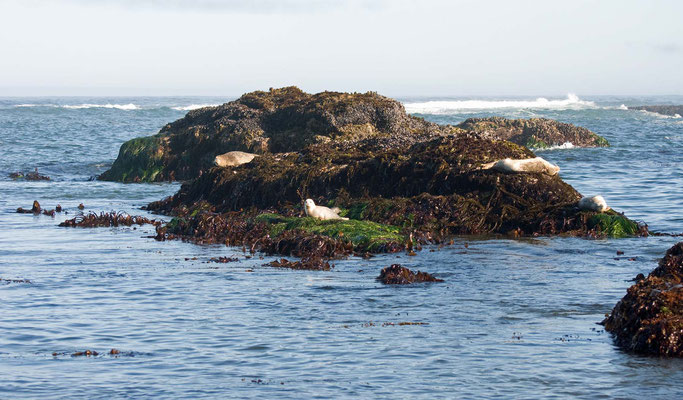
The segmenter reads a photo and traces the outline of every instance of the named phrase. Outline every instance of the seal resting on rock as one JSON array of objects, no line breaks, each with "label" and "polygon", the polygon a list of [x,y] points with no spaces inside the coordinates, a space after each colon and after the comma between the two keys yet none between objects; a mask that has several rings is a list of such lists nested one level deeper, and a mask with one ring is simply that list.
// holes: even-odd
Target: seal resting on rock
[{"label": "seal resting on rock", "polygon": [[522,159],[512,159],[508,158],[482,165],[481,169],[493,169],[502,172],[540,172],[549,175],[556,175],[560,170],[559,166],[552,164],[540,157],[534,157],[536,158]]},{"label": "seal resting on rock", "polygon": [[606,211],[610,209],[607,205],[605,199],[600,195],[589,197],[584,197],[579,200],[578,206],[580,210],[589,211],[593,211],[602,212]]},{"label": "seal resting on rock", "polygon": [[305,211],[306,215],[317,219],[324,220],[336,220],[334,219],[348,220],[348,218],[341,217],[338,215],[339,209],[337,208],[331,209],[327,207],[321,206],[317,206],[312,199],[305,199]]},{"label": "seal resting on rock", "polygon": [[232,151],[216,156],[214,160],[215,165],[222,167],[230,167],[237,166],[251,162],[256,156],[256,154],[248,153],[240,151]]}]

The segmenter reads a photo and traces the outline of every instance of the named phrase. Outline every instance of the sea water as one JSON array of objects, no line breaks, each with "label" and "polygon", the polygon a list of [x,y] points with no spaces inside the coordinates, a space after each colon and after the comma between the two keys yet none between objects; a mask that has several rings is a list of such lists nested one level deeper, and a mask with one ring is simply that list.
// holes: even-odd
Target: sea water
[{"label": "sea water", "polygon": [[[57,227],[62,220],[76,216],[81,202],[87,211],[118,211],[147,216],[139,207],[177,192],[178,183],[126,184],[90,180],[110,167],[124,140],[155,133],[164,125],[203,105],[220,104],[232,98],[185,97],[61,98],[0,98],[0,278],[32,283],[0,281],[0,398],[483,398],[675,398],[683,395],[683,360],[633,355],[618,349],[599,323],[623,295],[637,273],[647,274],[677,238],[661,237],[592,240],[576,238],[490,239],[459,236],[451,247],[425,247],[415,258],[400,254],[337,261],[330,272],[281,270],[262,265],[275,257],[251,256],[240,248],[154,241],[152,226],[86,229]],[[407,111],[435,122],[456,124],[470,117],[550,118],[586,127],[610,140],[610,148],[582,149],[568,145],[536,153],[561,167],[560,176],[585,195],[602,194],[610,206],[662,232],[683,232],[683,119],[627,109],[630,104],[683,104],[683,97],[570,97],[562,98],[403,98]],[[446,283],[393,287],[374,281],[380,269],[395,263],[435,274]],[[49,209],[60,203],[67,213],[50,216],[15,213],[17,207],[30,208],[34,199]],[[9,179],[9,173],[37,169],[52,180],[35,182]],[[238,257],[238,262],[219,264],[206,262],[216,256]],[[71,356],[87,349],[100,352],[98,356]]]}]

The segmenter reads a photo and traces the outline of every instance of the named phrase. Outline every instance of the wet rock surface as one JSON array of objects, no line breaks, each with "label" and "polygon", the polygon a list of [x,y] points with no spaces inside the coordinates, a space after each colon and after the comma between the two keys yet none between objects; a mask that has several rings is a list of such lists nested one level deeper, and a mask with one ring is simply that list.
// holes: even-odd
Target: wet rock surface
[{"label": "wet rock surface", "polygon": [[507,140],[517,144],[531,148],[545,148],[563,145],[568,142],[577,147],[600,147],[609,146],[607,140],[585,128],[544,118],[520,119],[508,119],[500,117],[490,117],[486,118],[470,118],[457,125],[458,128],[475,133],[484,138],[499,140]]},{"label": "wet rock surface", "polygon": [[683,105],[646,105],[642,106],[629,106],[628,108],[631,110],[639,110],[657,113],[662,115],[673,116],[683,116]]},{"label": "wet rock surface", "polygon": [[635,284],[628,289],[626,294],[616,305],[609,316],[602,323],[607,331],[611,332],[614,336],[616,344],[626,350],[644,354],[683,357],[683,241],[669,249],[657,267],[647,277],[638,276]]},{"label": "wet rock surface", "polygon": [[385,284],[410,284],[420,282],[443,282],[443,280],[435,277],[428,273],[419,271],[415,272],[398,264],[394,264],[389,267],[382,269],[379,276],[376,279]]}]

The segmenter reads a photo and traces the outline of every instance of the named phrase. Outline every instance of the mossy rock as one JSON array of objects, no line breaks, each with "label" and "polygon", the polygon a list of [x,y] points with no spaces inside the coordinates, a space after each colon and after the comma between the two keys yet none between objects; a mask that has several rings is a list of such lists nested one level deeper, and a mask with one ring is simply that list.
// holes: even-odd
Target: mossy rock
[{"label": "mossy rock", "polygon": [[638,235],[640,231],[640,227],[636,222],[629,219],[624,216],[613,211],[610,211],[606,213],[601,213],[591,216],[588,222],[588,228],[596,230],[602,234],[610,237],[617,238],[632,237]]},{"label": "mossy rock", "polygon": [[133,139],[126,142],[121,146],[118,157],[110,169],[100,176],[99,179],[106,180],[118,180],[126,182],[155,181],[165,168],[164,161],[166,142],[163,137],[156,135],[155,136],[143,137]]},{"label": "mossy rock", "polygon": [[268,223],[270,236],[276,237],[288,230],[300,230],[308,233],[317,234],[337,239],[349,239],[354,246],[371,252],[382,245],[393,242],[403,243],[406,239],[399,227],[381,224],[369,221],[364,221],[352,219],[348,220],[318,220],[308,217],[285,217],[277,214],[270,213],[257,216],[256,220]]},{"label": "mossy rock", "polygon": [[585,128],[544,118],[520,119],[508,119],[500,117],[489,117],[487,118],[470,118],[459,124],[458,128],[475,133],[485,138],[500,140],[507,140],[530,148],[541,149],[562,145],[569,142],[576,147],[605,147],[610,145],[606,139]]}]

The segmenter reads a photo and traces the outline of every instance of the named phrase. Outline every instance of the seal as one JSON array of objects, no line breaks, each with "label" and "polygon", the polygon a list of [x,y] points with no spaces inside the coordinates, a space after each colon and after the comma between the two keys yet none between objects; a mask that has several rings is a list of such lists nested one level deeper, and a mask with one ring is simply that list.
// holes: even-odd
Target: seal
[{"label": "seal", "polygon": [[536,158],[522,159],[512,159],[508,158],[482,165],[481,169],[493,169],[502,172],[538,172],[553,176],[559,172],[560,168],[559,166],[552,164],[540,157],[534,157]]},{"label": "seal", "polygon": [[306,215],[312,217],[316,219],[325,220],[348,220],[348,218],[341,217],[338,215],[339,209],[337,208],[331,209],[327,207],[321,206],[317,206],[312,199],[305,199],[305,211]]},{"label": "seal", "polygon": [[216,156],[214,160],[214,164],[220,167],[232,167],[237,166],[251,162],[257,155],[252,153],[248,153],[240,151],[232,151]]},{"label": "seal", "polygon": [[589,197],[584,197],[579,200],[578,205],[578,209],[585,211],[593,211],[602,212],[606,211],[610,209],[607,205],[605,199],[600,195]]}]

